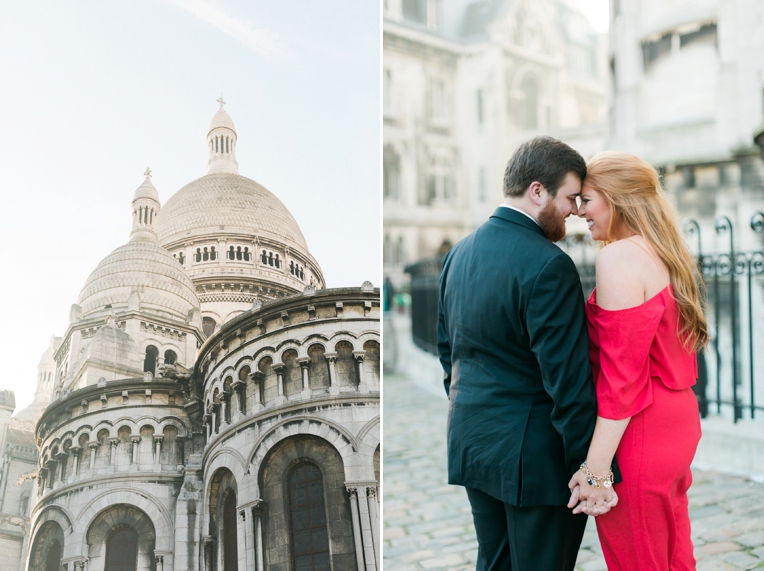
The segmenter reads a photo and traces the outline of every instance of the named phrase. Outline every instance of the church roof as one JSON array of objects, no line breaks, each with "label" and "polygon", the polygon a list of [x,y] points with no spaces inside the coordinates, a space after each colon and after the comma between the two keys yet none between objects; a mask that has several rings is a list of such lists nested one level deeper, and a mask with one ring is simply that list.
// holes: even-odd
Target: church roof
[{"label": "church roof", "polygon": [[229,114],[224,110],[222,103],[220,107],[213,117],[211,121],[208,129],[208,133],[214,129],[218,127],[223,127],[228,128],[235,131],[234,124]]},{"label": "church roof", "polygon": [[137,293],[140,299],[141,309],[147,309],[185,320],[190,309],[199,307],[199,301],[192,283],[178,261],[154,240],[148,239],[134,239],[116,249],[105,258],[100,263],[88,278],[79,296],[78,303],[82,308],[85,315],[103,312],[106,316],[111,310],[124,311],[132,294]]},{"label": "church roof", "polygon": [[308,251],[307,243],[294,217],[276,196],[260,184],[250,179],[234,173],[210,173],[188,184],[171,197],[163,207],[157,222],[157,233],[161,244],[166,245],[184,238],[208,234],[218,236],[235,234],[260,235],[266,234],[289,245]]}]

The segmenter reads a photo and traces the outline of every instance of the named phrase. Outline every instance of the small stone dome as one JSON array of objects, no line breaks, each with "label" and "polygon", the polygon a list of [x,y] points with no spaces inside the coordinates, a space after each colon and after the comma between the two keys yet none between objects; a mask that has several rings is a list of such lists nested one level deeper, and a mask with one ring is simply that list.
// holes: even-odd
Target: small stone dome
[{"label": "small stone dome", "polygon": [[150,180],[150,169],[147,169],[145,173],[146,177],[142,184],[136,189],[133,202],[142,198],[148,198],[160,203],[158,192]]},{"label": "small stone dome", "polygon": [[89,276],[78,298],[78,303],[82,308],[85,317],[90,317],[101,312],[106,315],[112,311],[117,312],[127,310],[129,302],[134,293],[138,294],[141,310],[175,318],[185,321],[190,310],[200,306],[193,284],[177,260],[154,240],[146,239],[133,239],[126,244],[116,249],[105,258]]},{"label": "small stone dome", "polygon": [[308,254],[307,243],[294,217],[276,196],[260,184],[250,179],[234,173],[210,173],[188,184],[172,196],[165,204],[157,221],[157,233],[161,244],[166,246],[178,240],[207,234],[216,236],[231,235],[260,235],[267,234],[288,246],[296,247]]},{"label": "small stone dome", "polygon": [[220,127],[224,127],[235,131],[235,127],[233,121],[222,105],[220,107],[213,117],[211,121],[208,129],[208,133],[214,129]]}]

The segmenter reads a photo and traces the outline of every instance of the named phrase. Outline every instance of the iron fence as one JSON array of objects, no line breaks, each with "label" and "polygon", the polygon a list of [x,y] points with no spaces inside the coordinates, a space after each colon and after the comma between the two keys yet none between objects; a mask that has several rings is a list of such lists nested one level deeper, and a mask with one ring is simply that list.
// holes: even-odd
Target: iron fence
[{"label": "iron fence", "polygon": [[[695,389],[702,417],[713,411],[718,414],[729,414],[734,422],[745,417],[764,418],[764,367],[764,250],[736,251],[735,228],[728,217],[722,216],[713,221],[715,235],[727,238],[727,250],[706,254],[702,248],[701,226],[694,220],[685,221],[684,230],[694,242],[699,268],[707,294],[707,302],[704,309],[708,322],[711,340],[706,350],[698,354],[699,377]],[[413,342],[422,349],[437,356],[437,304],[439,279],[444,257],[440,256],[409,265],[404,269],[411,277],[411,313]],[[589,296],[596,282],[594,263],[578,263],[577,267],[585,297]],[[764,213],[756,212],[750,219],[750,229],[757,234],[764,233]],[[575,247],[568,243],[567,248]]]}]

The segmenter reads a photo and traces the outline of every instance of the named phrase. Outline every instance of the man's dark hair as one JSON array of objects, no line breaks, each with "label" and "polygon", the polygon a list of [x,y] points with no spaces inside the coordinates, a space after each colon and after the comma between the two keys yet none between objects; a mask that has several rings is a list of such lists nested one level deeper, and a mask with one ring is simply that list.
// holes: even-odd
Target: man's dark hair
[{"label": "man's dark hair", "polygon": [[553,198],[569,172],[574,173],[582,182],[586,175],[586,164],[582,156],[575,150],[560,140],[547,136],[540,136],[523,143],[518,147],[508,162],[505,170],[504,181],[504,195],[508,197],[520,197],[535,180],[541,183]]}]

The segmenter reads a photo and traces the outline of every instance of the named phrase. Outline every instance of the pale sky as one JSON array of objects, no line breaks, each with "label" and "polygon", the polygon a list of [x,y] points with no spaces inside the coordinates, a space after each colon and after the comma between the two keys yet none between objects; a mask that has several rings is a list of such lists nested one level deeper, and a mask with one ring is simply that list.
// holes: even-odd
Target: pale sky
[{"label": "pale sky", "polygon": [[595,31],[602,33],[607,32],[609,25],[609,10],[610,0],[574,0],[575,4],[588,19]]},{"label": "pale sky", "polygon": [[147,166],[163,203],[186,183],[206,174],[206,129],[222,94],[237,130],[239,172],[273,191],[293,214],[324,274],[328,287],[360,286],[367,279],[380,286],[380,155],[379,84],[380,28],[377,1],[294,2],[213,0],[158,0],[50,2],[27,0],[0,3],[0,146],[2,217],[0,228],[3,324],[0,335],[4,376],[0,388],[16,392],[17,412],[31,402],[36,384],[36,366],[52,335],[64,334],[70,309],[90,273],[105,256],[128,240],[131,224],[130,202]]}]

